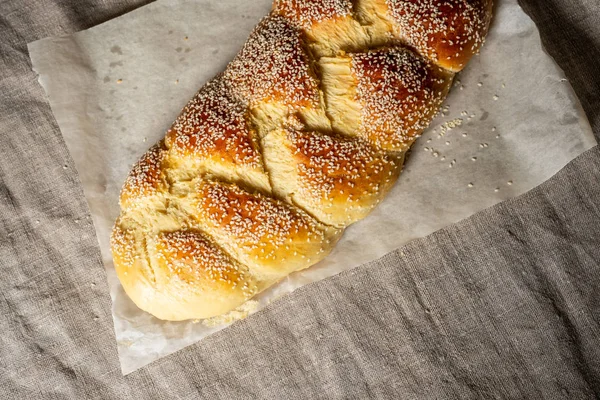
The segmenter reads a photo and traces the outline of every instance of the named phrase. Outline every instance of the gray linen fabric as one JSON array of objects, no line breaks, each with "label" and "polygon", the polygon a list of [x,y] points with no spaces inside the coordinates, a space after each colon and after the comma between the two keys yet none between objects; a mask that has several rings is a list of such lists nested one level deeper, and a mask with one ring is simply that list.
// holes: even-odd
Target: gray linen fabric
[{"label": "gray linen fabric", "polygon": [[[0,399],[42,399],[297,398],[592,398],[600,396],[600,150],[596,147],[576,159],[555,177],[528,194],[499,205],[458,224],[414,242],[380,260],[328,280],[306,286],[255,315],[201,342],[125,377],[120,374],[112,325],[107,285],[87,207],[71,161],[42,90],[30,66],[25,43],[44,37],[85,29],[143,4],[135,0],[0,0]],[[522,0],[525,9],[539,25],[548,50],[565,70],[582,101],[597,135],[600,139],[600,5],[597,0]]]}]

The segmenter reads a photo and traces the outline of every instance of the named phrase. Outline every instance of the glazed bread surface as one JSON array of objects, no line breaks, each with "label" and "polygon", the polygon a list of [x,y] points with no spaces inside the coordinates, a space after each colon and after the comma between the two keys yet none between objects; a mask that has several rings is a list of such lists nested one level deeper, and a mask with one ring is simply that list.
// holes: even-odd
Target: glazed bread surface
[{"label": "glazed bread surface", "polygon": [[293,272],[315,265],[329,253],[347,226],[363,218],[382,200],[401,173],[405,153],[433,118],[447,94],[455,75],[482,46],[491,18],[492,0],[275,0],[272,12],[259,23],[237,56],[222,73],[202,87],[177,118],[163,140],[156,144],[136,163],[125,182],[120,197],[121,212],[112,232],[111,243],[115,269],[126,293],[142,309],[163,320],[203,319],[227,313]]}]

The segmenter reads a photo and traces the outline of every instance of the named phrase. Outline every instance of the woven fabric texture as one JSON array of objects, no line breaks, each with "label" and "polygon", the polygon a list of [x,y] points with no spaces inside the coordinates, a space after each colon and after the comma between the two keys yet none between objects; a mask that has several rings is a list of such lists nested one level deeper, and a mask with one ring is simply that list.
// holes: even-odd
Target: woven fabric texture
[{"label": "woven fabric texture", "polygon": [[[600,392],[600,148],[591,149],[566,166],[557,176],[525,195],[496,206],[357,269],[305,287],[285,297],[255,315],[195,345],[123,377],[120,372],[110,310],[111,303],[94,231],[75,170],[43,91],[31,67],[25,44],[40,38],[74,32],[98,24],[144,4],[136,0],[0,0],[0,337],[0,399],[60,399],[325,398],[599,398]],[[596,134],[600,140],[600,5],[597,0],[522,0],[522,5],[539,26],[546,48],[563,68],[581,100]]]}]

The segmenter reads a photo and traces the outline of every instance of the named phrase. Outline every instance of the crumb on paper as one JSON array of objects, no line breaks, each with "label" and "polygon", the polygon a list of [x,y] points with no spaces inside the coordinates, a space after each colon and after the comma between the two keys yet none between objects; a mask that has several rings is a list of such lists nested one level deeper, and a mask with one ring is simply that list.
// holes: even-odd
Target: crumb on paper
[{"label": "crumb on paper", "polygon": [[117,79],[116,83],[119,84],[120,84],[124,81],[121,79]]},{"label": "crumb on paper", "polygon": [[446,122],[440,126],[441,133],[440,131],[439,137],[440,137],[444,136],[446,132],[462,125],[463,121],[464,120],[460,118],[456,118],[454,119]]},{"label": "crumb on paper", "polygon": [[[208,327],[213,327],[221,325],[227,325],[237,321],[245,318],[252,313],[257,310],[259,304],[258,301],[253,300],[249,300],[237,308],[225,314],[202,320],[202,324]],[[195,323],[200,322],[196,320]]]}]

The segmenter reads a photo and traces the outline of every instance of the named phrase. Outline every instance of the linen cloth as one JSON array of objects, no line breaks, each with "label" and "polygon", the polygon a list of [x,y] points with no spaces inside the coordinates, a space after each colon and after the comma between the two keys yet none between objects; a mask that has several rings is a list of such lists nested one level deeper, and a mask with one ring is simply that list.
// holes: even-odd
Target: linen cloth
[{"label": "linen cloth", "polygon": [[[389,254],[382,259],[330,279],[306,286],[244,321],[125,377],[120,374],[105,275],[87,208],[73,165],[43,92],[29,62],[25,43],[44,37],[88,28],[142,5],[144,1],[4,0],[0,2],[0,353],[0,399],[72,399],[95,398],[123,399],[216,398],[589,398],[600,396],[600,148],[596,147],[577,158],[555,177],[522,197],[503,203]],[[598,139],[600,132],[600,5],[596,0],[522,0],[523,7],[538,24],[547,50],[566,72],[585,109]]]}]

